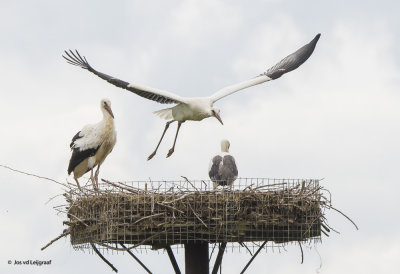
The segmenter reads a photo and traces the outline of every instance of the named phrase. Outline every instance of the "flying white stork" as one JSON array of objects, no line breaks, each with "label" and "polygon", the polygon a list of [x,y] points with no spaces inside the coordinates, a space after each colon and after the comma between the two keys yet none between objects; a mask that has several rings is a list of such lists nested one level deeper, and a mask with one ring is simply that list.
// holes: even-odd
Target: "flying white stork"
[{"label": "flying white stork", "polygon": [[170,124],[175,121],[179,121],[173,145],[166,156],[168,157],[173,153],[181,124],[188,120],[199,121],[209,117],[215,117],[223,125],[220,115],[220,110],[213,106],[216,101],[233,93],[246,88],[279,78],[284,74],[295,69],[305,62],[311,55],[321,35],[317,34],[313,40],[285,58],[265,72],[251,79],[220,89],[212,95],[207,97],[195,97],[193,98],[183,97],[167,91],[149,87],[133,83],[129,83],[95,70],[87,61],[85,57],[80,55],[76,49],[75,53],[71,50],[65,52],[66,56],[63,56],[70,64],[78,66],[95,74],[99,77],[118,87],[128,90],[144,98],[155,101],[162,104],[169,104],[176,103],[174,107],[164,109],[153,112],[162,118],[169,120],[166,124],[161,137],[153,153],[148,157],[148,161],[155,155],[162,140]]},{"label": "flying white stork", "polygon": [[238,174],[238,170],[233,156],[229,154],[230,142],[227,140],[221,140],[221,153],[217,155],[212,158],[209,164],[209,176],[214,186],[214,190],[218,185],[225,186],[232,186],[233,182],[237,179]]},{"label": "flying white stork", "polygon": [[[107,99],[102,99],[100,105],[103,116],[103,118],[99,123],[87,125],[73,137],[70,146],[72,153],[68,168],[68,176],[73,172],[74,174],[74,178],[80,191],[81,189],[77,179],[84,175],[86,172],[91,171],[91,178],[94,189],[98,189],[98,182],[97,182],[100,166],[108,155],[112,150],[116,142],[116,132],[114,126],[114,116],[111,107],[111,102]],[[95,173],[95,177],[93,179],[93,170],[97,165],[97,169]]]}]

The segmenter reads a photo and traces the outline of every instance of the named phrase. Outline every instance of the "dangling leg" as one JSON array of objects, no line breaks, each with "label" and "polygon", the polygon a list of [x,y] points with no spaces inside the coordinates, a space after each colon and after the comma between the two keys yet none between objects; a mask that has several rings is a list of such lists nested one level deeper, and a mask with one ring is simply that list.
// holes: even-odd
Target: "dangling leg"
[{"label": "dangling leg", "polygon": [[148,157],[147,161],[148,160],[152,159],[155,155],[162,140],[170,124],[176,120],[171,120],[173,121],[168,121],[165,126],[165,128],[162,135],[156,148],[152,154],[148,156]]},{"label": "dangling leg", "polygon": [[78,181],[75,177],[74,180],[76,181],[79,191],[83,192],[82,191],[82,190]]},{"label": "dangling leg", "polygon": [[179,121],[178,120],[178,125],[176,135],[174,141],[173,146],[169,151],[166,157],[167,157],[167,158],[173,154],[176,142],[180,127],[183,122]]}]

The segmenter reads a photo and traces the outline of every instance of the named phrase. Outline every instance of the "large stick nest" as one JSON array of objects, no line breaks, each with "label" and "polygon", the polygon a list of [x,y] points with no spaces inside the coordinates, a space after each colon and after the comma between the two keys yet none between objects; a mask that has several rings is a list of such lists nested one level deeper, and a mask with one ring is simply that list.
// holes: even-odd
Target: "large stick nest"
[{"label": "large stick nest", "polygon": [[[118,243],[129,244],[134,246],[145,245],[150,245],[157,248],[175,244],[183,244],[196,241],[219,242],[240,242],[273,241],[277,243],[284,243],[292,241],[305,241],[313,238],[318,239],[321,234],[321,226],[325,228],[324,223],[323,208],[327,200],[323,195],[317,180],[298,181],[290,183],[283,180],[273,184],[269,182],[265,185],[263,179],[257,179],[257,184],[241,185],[241,189],[218,191],[196,188],[195,183],[187,181],[186,187],[176,185],[162,191],[158,188],[137,188],[124,184],[106,182],[113,187],[97,192],[88,192],[68,196],[67,200],[69,204],[66,224],[68,225],[72,244],[77,245],[88,243],[97,243],[107,245]],[[200,181],[201,186],[205,181]]]}]

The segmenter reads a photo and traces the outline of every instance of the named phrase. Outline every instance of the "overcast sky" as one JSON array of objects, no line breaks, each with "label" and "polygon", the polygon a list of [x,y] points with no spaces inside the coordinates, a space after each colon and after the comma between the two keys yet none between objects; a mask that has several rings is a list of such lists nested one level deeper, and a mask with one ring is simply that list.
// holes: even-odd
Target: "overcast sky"
[{"label": "overcast sky", "polygon": [[[290,1],[281,0],[259,1],[49,1],[4,1],[0,2],[0,126],[0,164],[66,182],[70,154],[69,145],[72,136],[85,125],[100,120],[99,101],[105,97],[111,99],[118,136],[116,147],[102,167],[100,177],[118,181],[153,179],[206,178],[209,159],[219,151],[220,140],[225,137],[231,141],[231,153],[237,158],[240,177],[303,178],[325,178],[321,184],[331,192],[333,205],[343,211],[360,226],[359,232],[343,217],[334,212],[326,212],[330,225],[340,231],[340,235],[333,233],[314,248],[305,248],[305,263],[300,265],[301,257],[298,245],[290,245],[283,251],[269,249],[258,256],[249,269],[250,273],[397,273],[400,252],[399,215],[400,95],[400,5],[398,1]],[[64,203],[62,196],[45,205],[49,198],[63,192],[58,185],[0,168],[2,195],[0,202],[0,273],[80,273],[84,271],[111,273],[110,269],[95,255],[72,250],[68,239],[60,240],[44,251],[39,251],[42,246],[62,232],[64,216],[58,216],[52,207]],[[64,49],[78,49],[96,69],[121,79],[167,90],[183,96],[206,96],[225,86],[256,76],[313,38],[318,32],[322,35],[314,53],[303,66],[277,80],[242,91],[217,102],[216,106],[220,108],[224,127],[215,119],[185,123],[182,127],[175,152],[169,159],[164,158],[172,144],[176,125],[172,126],[155,157],[149,162],[145,159],[154,149],[165,123],[151,112],[165,107],[113,86],[82,69],[69,65],[61,57]],[[156,273],[173,273],[167,254],[150,251],[138,256]],[[237,273],[250,258],[250,254],[229,252],[223,258],[224,273]],[[122,273],[144,273],[129,255],[106,255]],[[7,260],[52,260],[51,266],[9,266]],[[183,249],[176,255],[183,270]]]}]

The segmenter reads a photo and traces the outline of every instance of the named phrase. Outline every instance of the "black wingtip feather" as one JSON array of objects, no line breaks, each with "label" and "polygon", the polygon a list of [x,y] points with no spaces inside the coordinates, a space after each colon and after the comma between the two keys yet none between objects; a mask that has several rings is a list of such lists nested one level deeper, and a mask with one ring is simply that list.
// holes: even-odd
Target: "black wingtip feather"
[{"label": "black wingtip feather", "polygon": [[142,97],[161,103],[168,103],[166,104],[175,103],[180,103],[175,100],[168,97],[165,97],[161,95],[152,93],[151,91],[142,90],[134,87],[129,86],[129,83],[103,73],[96,70],[91,66],[83,55],[81,56],[76,49],[74,53],[71,49],[70,51],[65,50],[65,57],[63,54],[62,56],[69,64],[73,65],[78,66],[89,71],[93,73],[102,79],[116,86],[130,91]]},{"label": "black wingtip feather", "polygon": [[81,68],[89,70],[93,70],[91,66],[89,64],[84,56],[82,57],[76,49],[75,52],[75,53],[71,50],[68,51],[66,50],[64,51],[67,56],[67,57],[63,55],[61,56],[70,64],[81,67]]},{"label": "black wingtip feather", "polygon": [[293,53],[283,59],[278,63],[274,66],[267,70],[264,74],[272,79],[276,79],[280,77],[284,74],[293,70],[297,68],[305,62],[312,54],[321,35],[319,32],[310,42],[299,49]]},{"label": "black wingtip feather", "polygon": [[318,33],[314,38],[309,44],[309,45],[313,45],[314,47],[314,49],[316,45],[319,39],[320,39],[321,33]]}]

